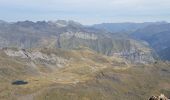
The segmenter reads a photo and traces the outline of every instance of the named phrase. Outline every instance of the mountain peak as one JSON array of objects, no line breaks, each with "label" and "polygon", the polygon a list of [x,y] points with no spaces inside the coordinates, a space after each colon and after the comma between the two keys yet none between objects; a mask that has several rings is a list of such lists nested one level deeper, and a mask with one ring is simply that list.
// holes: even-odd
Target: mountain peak
[{"label": "mountain peak", "polygon": [[82,26],[80,23],[70,20],[66,21],[68,20],[59,20],[55,21],[48,21],[48,23],[54,24],[59,27],[73,26],[79,27]]}]

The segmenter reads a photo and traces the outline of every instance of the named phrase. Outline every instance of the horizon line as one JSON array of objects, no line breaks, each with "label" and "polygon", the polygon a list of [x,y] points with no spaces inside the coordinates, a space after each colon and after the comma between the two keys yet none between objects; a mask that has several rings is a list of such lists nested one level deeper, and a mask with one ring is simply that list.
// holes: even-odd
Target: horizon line
[{"label": "horizon line", "polygon": [[25,19],[27,20],[21,20],[9,21],[1,19],[0,18],[0,22],[12,23],[23,22],[24,22],[28,21],[36,23],[39,22],[54,22],[61,21],[72,22],[70,21],[74,22],[84,25],[89,25],[104,24],[114,24],[129,23],[134,23],[138,24],[147,23],[170,23],[170,22],[165,20],[153,21],[113,21],[107,22],[105,21],[96,23],[86,24],[76,20],[68,19],[63,19],[49,20],[31,20]]}]

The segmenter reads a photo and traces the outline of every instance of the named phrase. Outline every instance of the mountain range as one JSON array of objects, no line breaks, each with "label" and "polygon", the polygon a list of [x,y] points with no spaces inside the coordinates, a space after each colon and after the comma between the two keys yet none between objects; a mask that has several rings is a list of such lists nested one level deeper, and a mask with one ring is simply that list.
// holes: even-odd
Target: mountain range
[{"label": "mountain range", "polygon": [[[140,63],[142,63],[153,62],[156,55],[155,50],[153,50],[149,43],[143,39],[141,39],[142,41],[137,40],[137,38],[133,38],[126,34],[118,32],[116,33],[110,32],[106,30],[98,29],[93,27],[85,26],[73,21],[69,21],[59,20],[55,22],[49,21],[50,22],[40,21],[36,22],[26,21],[13,23],[9,23],[1,21],[0,26],[0,46],[1,48],[8,47],[25,48],[23,49],[36,48],[60,48],[68,50],[71,49],[75,49],[81,47],[87,47],[99,53],[104,54],[110,56],[117,56],[122,57],[126,59],[131,62]],[[146,23],[138,26],[148,25],[150,23]],[[136,33],[130,33],[132,34],[130,35],[134,34]],[[159,23],[154,23],[157,24]]]},{"label": "mountain range", "polygon": [[170,61],[170,44],[169,46],[170,38],[170,24],[166,22],[127,23],[107,23],[88,26],[83,25],[77,22],[71,21],[60,20],[56,21],[36,21],[38,22],[26,21],[10,22],[0,21],[0,100],[146,100],[153,95],[158,95],[162,93],[170,97],[170,66],[169,59]]}]

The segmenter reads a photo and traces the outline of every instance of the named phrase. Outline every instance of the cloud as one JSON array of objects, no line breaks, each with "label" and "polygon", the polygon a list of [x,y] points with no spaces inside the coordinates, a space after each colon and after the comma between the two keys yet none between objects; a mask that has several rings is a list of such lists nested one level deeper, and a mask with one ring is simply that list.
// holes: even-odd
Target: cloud
[{"label": "cloud", "polygon": [[131,21],[150,20],[168,20],[169,22],[170,12],[169,14],[170,8],[170,0],[0,0],[0,18],[8,20],[20,20],[25,19],[36,20],[41,19],[37,17],[41,17],[43,19],[53,19],[57,18],[64,19],[73,19],[77,20],[81,22],[91,22],[114,21],[123,21],[127,20]]}]

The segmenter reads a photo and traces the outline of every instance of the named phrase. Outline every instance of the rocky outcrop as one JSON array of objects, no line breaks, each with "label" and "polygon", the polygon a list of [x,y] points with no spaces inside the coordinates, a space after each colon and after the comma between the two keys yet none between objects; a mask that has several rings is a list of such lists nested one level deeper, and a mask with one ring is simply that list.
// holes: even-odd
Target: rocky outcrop
[{"label": "rocky outcrop", "polygon": [[152,56],[151,52],[146,53],[144,52],[139,51],[135,51],[133,52],[126,52],[114,53],[113,56],[117,56],[121,58],[123,58],[127,60],[132,63],[141,63],[145,64],[154,62],[155,61],[153,57]]},{"label": "rocky outcrop", "polygon": [[90,34],[85,32],[67,32],[60,35],[60,36],[65,38],[69,38],[74,37],[87,40],[97,40],[98,37],[94,34]]},{"label": "rocky outcrop", "polygon": [[115,53],[113,49],[113,56],[115,56],[126,59],[128,61],[131,63],[141,63],[145,64],[149,63],[153,63],[155,60],[153,56],[153,52],[152,49],[149,48],[148,45],[144,44],[134,40],[128,40],[126,41],[127,45],[126,43],[127,46],[123,46],[122,48],[124,48],[116,52]]},{"label": "rocky outcrop", "polygon": [[11,49],[5,48],[7,49],[3,49],[4,52],[7,56],[12,57],[20,58],[24,59],[28,59],[32,61],[36,61],[40,63],[42,63],[39,61],[43,61],[43,63],[46,62],[49,64],[56,65],[59,67],[60,67],[66,64],[67,62],[68,64],[68,60],[56,55],[56,54],[51,53],[49,54],[42,53],[42,52],[37,50],[33,51],[30,51],[30,52],[24,49],[19,49],[13,50],[15,49]]},{"label": "rocky outcrop", "polygon": [[152,96],[147,100],[170,100],[170,99],[169,99],[163,94],[159,95],[161,96]]}]

